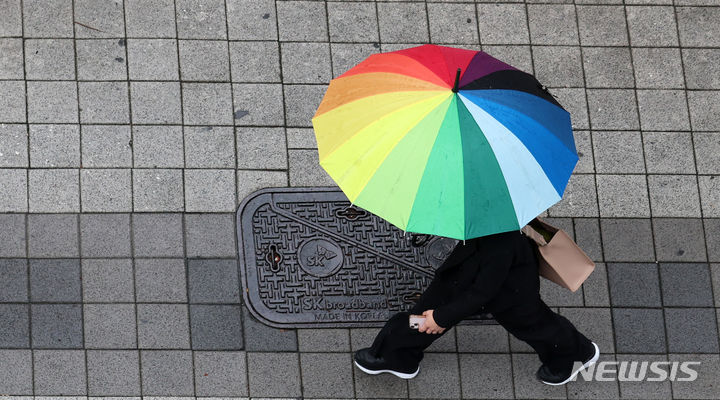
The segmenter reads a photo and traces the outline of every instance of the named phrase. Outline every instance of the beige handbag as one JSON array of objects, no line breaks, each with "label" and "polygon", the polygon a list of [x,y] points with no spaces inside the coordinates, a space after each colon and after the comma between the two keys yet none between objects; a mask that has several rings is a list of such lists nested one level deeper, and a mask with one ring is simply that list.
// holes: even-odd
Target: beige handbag
[{"label": "beige handbag", "polygon": [[536,218],[523,228],[522,232],[538,244],[538,251],[539,271],[540,275],[557,284],[575,292],[594,270],[595,264],[569,236],[566,232],[545,222],[539,218]]}]

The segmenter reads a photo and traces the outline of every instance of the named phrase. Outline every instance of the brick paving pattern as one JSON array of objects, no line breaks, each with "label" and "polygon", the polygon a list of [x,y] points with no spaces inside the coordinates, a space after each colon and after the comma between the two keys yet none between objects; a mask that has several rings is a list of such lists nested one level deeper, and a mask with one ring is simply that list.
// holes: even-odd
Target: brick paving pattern
[{"label": "brick paving pattern", "polygon": [[[85,397],[490,398],[720,398],[718,324],[720,317],[720,47],[720,4],[715,0],[517,0],[508,2],[209,0],[0,0],[0,396]],[[234,208],[251,192],[266,187],[335,185],[318,164],[311,118],[330,80],[371,54],[423,43],[447,44],[485,51],[538,77],[571,113],[581,158],[562,201],[547,212],[552,221],[567,229],[598,264],[595,272],[576,294],[543,281],[543,298],[599,344],[605,361],[701,361],[696,382],[574,382],[560,388],[543,385],[533,378],[539,362],[529,347],[496,326],[458,326],[431,347],[418,377],[408,382],[388,376],[369,377],[351,366],[351,351],[369,345],[376,328],[274,330],[253,319],[242,305],[236,267]]]}]

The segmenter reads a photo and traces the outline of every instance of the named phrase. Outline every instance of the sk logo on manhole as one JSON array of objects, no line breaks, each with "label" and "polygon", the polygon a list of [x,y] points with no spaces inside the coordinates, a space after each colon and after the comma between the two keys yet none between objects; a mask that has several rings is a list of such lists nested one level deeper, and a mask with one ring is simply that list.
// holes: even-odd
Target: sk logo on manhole
[{"label": "sk logo on manhole", "polygon": [[326,239],[311,239],[301,245],[298,254],[299,263],[302,269],[309,274],[318,277],[326,277],[332,275],[341,268],[343,260],[343,255],[342,250],[339,245]]}]

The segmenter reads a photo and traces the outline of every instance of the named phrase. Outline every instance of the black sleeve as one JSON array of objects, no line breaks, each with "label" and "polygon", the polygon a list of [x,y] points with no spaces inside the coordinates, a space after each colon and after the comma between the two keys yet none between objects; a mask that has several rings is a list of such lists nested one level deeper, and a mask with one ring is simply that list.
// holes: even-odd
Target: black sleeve
[{"label": "black sleeve", "polygon": [[513,253],[507,251],[495,252],[489,257],[483,259],[477,275],[469,288],[460,294],[452,301],[436,308],[433,312],[433,318],[438,325],[445,328],[453,326],[458,323],[463,319],[476,312],[481,311],[485,304],[495,297],[508,275],[509,270],[513,260]]}]

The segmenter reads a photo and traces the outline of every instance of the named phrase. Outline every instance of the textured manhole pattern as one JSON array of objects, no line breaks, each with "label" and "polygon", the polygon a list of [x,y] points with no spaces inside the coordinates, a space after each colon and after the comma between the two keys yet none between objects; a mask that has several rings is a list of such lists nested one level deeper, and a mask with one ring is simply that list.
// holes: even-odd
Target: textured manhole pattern
[{"label": "textured manhole pattern", "polygon": [[[395,312],[408,309],[431,281],[435,270],[448,256],[459,241],[443,237],[405,233],[388,222],[358,207],[352,206],[343,192],[335,188],[266,188],[249,195],[240,206],[237,212],[239,267],[245,302],[252,314],[266,324],[278,327],[337,327],[380,326]],[[484,315],[473,319],[485,323],[491,317]]]}]

